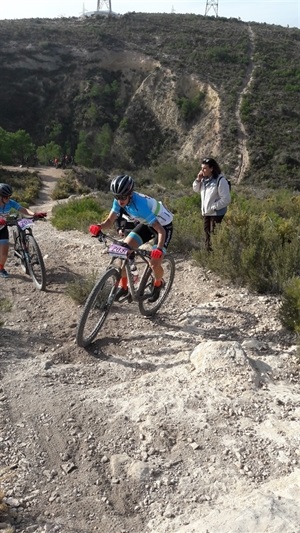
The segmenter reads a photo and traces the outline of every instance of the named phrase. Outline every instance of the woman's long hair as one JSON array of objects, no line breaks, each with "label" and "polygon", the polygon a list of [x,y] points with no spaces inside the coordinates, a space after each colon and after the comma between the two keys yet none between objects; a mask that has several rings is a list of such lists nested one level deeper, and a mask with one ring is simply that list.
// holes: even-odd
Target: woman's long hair
[{"label": "woman's long hair", "polygon": [[206,158],[204,159],[203,159],[202,163],[208,165],[211,169],[212,167],[212,174],[214,178],[217,178],[221,173],[221,169],[219,165],[214,158]]}]

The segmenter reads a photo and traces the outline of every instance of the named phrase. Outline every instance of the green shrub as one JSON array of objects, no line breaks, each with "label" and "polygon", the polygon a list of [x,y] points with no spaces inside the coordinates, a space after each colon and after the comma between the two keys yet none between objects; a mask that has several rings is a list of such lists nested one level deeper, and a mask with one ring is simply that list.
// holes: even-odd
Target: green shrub
[{"label": "green shrub", "polygon": [[281,306],[279,311],[279,315],[281,322],[286,328],[299,334],[300,332],[300,277],[293,277],[287,280],[283,288]]},{"label": "green shrub", "polygon": [[234,283],[247,286],[251,289],[260,292],[282,293],[285,281],[298,273],[300,261],[300,241],[298,236],[299,218],[299,205],[300,197],[292,195],[289,191],[271,192],[267,191],[267,198],[247,197],[236,193],[232,194],[232,202],[221,225],[217,225],[212,241],[213,252],[209,254],[205,251],[203,226],[199,206],[199,195],[193,195],[188,198],[183,198],[174,203],[174,238],[172,242],[179,251],[187,252],[189,247],[192,255],[202,266],[211,269]]},{"label": "green shrub", "polygon": [[94,271],[85,278],[77,278],[67,284],[66,290],[66,294],[72,298],[77,304],[82,305],[84,304],[91,291],[95,284],[100,274]]},{"label": "green shrub", "polygon": [[205,93],[199,91],[193,98],[181,97],[177,100],[177,104],[185,120],[189,121],[196,117],[200,112],[202,108],[202,104],[205,98]]},{"label": "green shrub", "polygon": [[193,195],[189,197],[184,197],[176,200],[171,203],[171,209],[174,214],[174,232],[172,237],[170,249],[180,253],[191,253],[191,251],[199,248],[203,235],[203,224],[200,210],[199,195]]},{"label": "green shrub", "polygon": [[22,205],[26,207],[35,203],[38,197],[41,186],[41,178],[37,173],[24,170],[22,172],[18,172],[5,170],[0,168],[0,181],[7,183],[12,187],[13,191],[13,198]]},{"label": "green shrub", "polygon": [[75,230],[75,229],[86,232],[90,224],[99,221],[105,217],[107,213],[100,205],[100,203],[95,198],[87,197],[81,199],[69,200],[71,201],[53,207],[51,223],[59,230]]},{"label": "green shrub", "polygon": [[74,174],[70,173],[70,174],[61,178],[56,184],[51,196],[53,200],[56,200],[68,198],[70,195],[75,194],[79,195],[80,194],[86,194],[90,192],[89,188],[79,183]]}]

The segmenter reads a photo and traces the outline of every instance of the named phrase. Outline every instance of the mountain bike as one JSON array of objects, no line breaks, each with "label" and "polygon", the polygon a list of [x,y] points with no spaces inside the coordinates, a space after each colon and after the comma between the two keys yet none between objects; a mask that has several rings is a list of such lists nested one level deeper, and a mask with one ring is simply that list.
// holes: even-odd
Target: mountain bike
[{"label": "mountain bike", "polygon": [[[154,278],[150,262],[150,251],[142,249],[129,249],[117,240],[105,234],[101,233],[98,240],[107,246],[110,257],[110,262],[105,272],[94,286],[86,301],[77,327],[76,340],[79,347],[86,347],[94,340],[102,327],[113,305],[121,276],[122,269],[125,269],[128,282],[128,294],[117,302],[121,303],[125,301],[138,303],[140,313],[145,316],[154,316],[165,301],[170,292],[175,277],[175,260],[170,254],[164,254],[162,266],[164,271],[163,285],[158,300],[150,303],[149,299],[152,294]],[[142,275],[137,279],[137,273]],[[106,243],[111,240],[111,244]]]},{"label": "mountain bike", "polygon": [[19,215],[10,215],[6,221],[7,226],[13,227],[14,254],[24,273],[31,276],[33,283],[38,290],[45,290],[46,284],[46,271],[42,254],[38,244],[32,233],[32,226],[36,220],[34,217],[30,218],[20,218]]}]

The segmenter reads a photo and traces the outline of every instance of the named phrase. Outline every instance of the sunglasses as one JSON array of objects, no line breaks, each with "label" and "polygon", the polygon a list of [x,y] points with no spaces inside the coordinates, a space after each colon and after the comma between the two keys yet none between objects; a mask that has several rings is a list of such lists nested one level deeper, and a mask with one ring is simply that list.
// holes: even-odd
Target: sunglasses
[{"label": "sunglasses", "polygon": [[129,195],[114,195],[114,197],[117,201],[118,200],[124,201],[128,199]]},{"label": "sunglasses", "polygon": [[209,164],[210,163],[210,159],[208,158],[204,158],[202,161],[203,164]]},{"label": "sunglasses", "polygon": [[10,198],[10,196],[1,196],[3,200],[4,199],[5,200]]}]

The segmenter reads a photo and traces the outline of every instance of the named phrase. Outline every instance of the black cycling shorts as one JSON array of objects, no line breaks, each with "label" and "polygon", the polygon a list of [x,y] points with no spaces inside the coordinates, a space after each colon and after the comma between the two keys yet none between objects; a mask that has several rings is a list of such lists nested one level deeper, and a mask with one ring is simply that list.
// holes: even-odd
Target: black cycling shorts
[{"label": "black cycling shorts", "polygon": [[5,225],[0,231],[0,243],[5,244],[9,242],[9,234],[7,226]]},{"label": "black cycling shorts", "polygon": [[[129,236],[137,241],[139,246],[148,242],[152,239],[154,239],[154,244],[157,244],[158,240],[158,235],[156,231],[150,226],[141,223],[136,226],[129,234]],[[173,224],[171,223],[162,227],[164,227],[166,233],[164,245],[164,248],[167,248],[171,240],[173,231]]]}]

